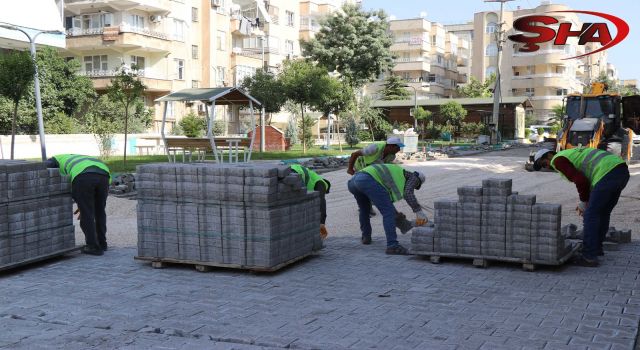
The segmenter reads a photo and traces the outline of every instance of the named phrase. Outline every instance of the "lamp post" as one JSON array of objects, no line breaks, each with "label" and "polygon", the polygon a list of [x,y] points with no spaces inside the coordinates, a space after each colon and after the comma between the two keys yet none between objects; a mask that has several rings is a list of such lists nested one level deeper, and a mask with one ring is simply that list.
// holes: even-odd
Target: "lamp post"
[{"label": "lamp post", "polygon": [[38,121],[39,135],[40,139],[42,160],[47,161],[46,153],[45,140],[44,125],[42,113],[40,90],[37,64],[36,59],[36,50],[35,41],[40,34],[64,34],[58,30],[38,31],[33,37],[26,31],[14,25],[2,23],[0,27],[5,29],[19,31],[23,33],[29,39],[30,45],[30,53],[35,66],[34,75],[34,84],[36,103],[36,108]]},{"label": "lamp post", "polygon": [[414,124],[414,130],[417,130],[417,121],[416,117],[417,109],[417,89],[413,86],[406,84],[401,87],[410,88],[412,88],[414,91],[414,108],[413,112]]}]

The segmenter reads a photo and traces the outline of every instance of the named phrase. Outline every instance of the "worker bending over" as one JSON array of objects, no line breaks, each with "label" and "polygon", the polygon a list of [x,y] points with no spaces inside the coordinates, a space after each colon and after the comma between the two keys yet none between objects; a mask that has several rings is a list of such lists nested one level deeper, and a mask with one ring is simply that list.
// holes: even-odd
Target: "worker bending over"
[{"label": "worker bending over", "polygon": [[559,172],[562,177],[574,183],[578,191],[580,200],[576,209],[583,218],[583,247],[582,254],[576,259],[576,263],[583,266],[594,267],[599,265],[597,256],[604,255],[603,248],[603,242],[609,227],[611,213],[616,205],[622,192],[630,178],[628,167],[621,158],[606,151],[592,148],[573,148],[557,152],[546,150],[539,150],[534,157],[534,169],[552,168]]},{"label": "worker bending over", "polygon": [[329,181],[325,179],[312,170],[297,164],[289,166],[293,171],[299,174],[305,185],[308,191],[315,191],[319,192],[320,198],[321,219],[320,232],[321,239],[324,239],[329,235],[325,225],[327,215],[326,212],[326,201],[325,194],[329,193],[331,185]]},{"label": "worker bending over", "polygon": [[347,171],[349,175],[353,175],[357,172],[372,164],[377,164],[392,163],[395,159],[396,154],[405,146],[398,137],[390,137],[385,141],[374,142],[360,150],[352,153],[350,157]]},{"label": "worker bending over", "polygon": [[404,255],[408,253],[407,249],[400,245],[397,240],[396,229],[396,210],[393,203],[404,198],[415,214],[417,226],[427,223],[427,217],[415,197],[414,190],[419,189],[425,181],[425,175],[420,172],[410,172],[397,165],[391,164],[373,164],[357,172],[348,182],[348,189],[354,196],[359,206],[359,219],[362,236],[360,241],[366,245],[371,244],[372,227],[371,229],[369,212],[372,203],[378,208],[383,218],[383,224],[387,242],[386,254]]},{"label": "worker bending over", "polygon": [[72,186],[72,198],[77,204],[80,215],[80,226],[85,236],[85,245],[81,251],[86,254],[101,255],[108,249],[106,238],[106,213],[105,209],[111,177],[109,168],[100,160],[89,156],[70,154],[63,154],[54,156],[46,161],[46,167],[51,168],[59,168],[60,175],[69,176]]}]

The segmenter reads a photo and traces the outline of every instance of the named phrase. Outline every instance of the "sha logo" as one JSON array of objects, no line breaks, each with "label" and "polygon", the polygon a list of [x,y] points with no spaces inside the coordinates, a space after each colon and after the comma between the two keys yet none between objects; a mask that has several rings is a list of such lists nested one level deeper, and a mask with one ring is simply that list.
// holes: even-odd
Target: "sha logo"
[{"label": "sha logo", "polygon": [[[536,36],[522,34],[510,35],[508,39],[525,45],[518,50],[521,52],[535,52],[541,47],[537,44],[553,41],[553,45],[565,45],[569,37],[579,37],[578,45],[584,45],[591,42],[601,43],[602,47],[589,53],[573,57],[563,58],[568,59],[579,58],[608,49],[616,45],[626,38],[629,32],[629,25],[623,20],[615,16],[599,12],[575,10],[568,10],[566,11],[553,11],[548,13],[576,13],[590,15],[602,18],[609,21],[615,25],[616,29],[616,35],[613,39],[607,23],[584,23],[580,30],[572,30],[572,23],[568,22],[559,23],[561,22],[554,17],[545,15],[534,15],[522,17],[514,21],[513,26],[515,30],[525,33],[536,34]],[[557,30],[549,26],[560,23]]]}]

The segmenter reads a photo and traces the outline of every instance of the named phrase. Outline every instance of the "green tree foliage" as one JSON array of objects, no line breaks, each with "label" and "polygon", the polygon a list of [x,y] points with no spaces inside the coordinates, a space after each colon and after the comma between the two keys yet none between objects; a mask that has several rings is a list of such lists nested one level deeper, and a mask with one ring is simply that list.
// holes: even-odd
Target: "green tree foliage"
[{"label": "green tree foliage", "polygon": [[[343,81],[333,77],[329,77],[329,81],[327,83],[326,93],[322,95],[319,101],[317,109],[323,113],[323,115],[328,117],[331,114],[335,115],[336,119],[335,120],[336,130],[341,130],[340,125],[340,119],[341,113],[350,109],[351,109],[355,102],[355,95],[353,87]],[[342,151],[342,146],[341,139],[338,138],[339,149]]]},{"label": "green tree foliage", "polygon": [[[621,85],[616,81],[609,78],[605,72],[601,72],[599,76],[594,80],[597,82],[601,82],[607,84],[607,92],[612,93],[617,93],[623,96],[637,95],[639,92],[637,88],[630,87]],[[586,85],[583,92],[588,93],[591,87]]]},{"label": "green tree foliage", "polygon": [[557,121],[562,121],[564,114],[563,106],[558,104],[559,105],[555,105],[552,107],[552,111],[554,115],[553,119]]},{"label": "green tree foliage", "polygon": [[52,117],[48,119],[45,123],[45,128],[49,134],[73,134],[82,133],[84,130],[84,125],[79,124],[79,123],[75,118],[71,117],[66,114],[62,112],[58,112]]},{"label": "green tree foliage", "polygon": [[[242,88],[246,90],[255,98],[263,104],[266,113],[277,113],[280,111],[287,99],[281,82],[277,75],[263,70],[257,70],[255,75],[245,78],[242,83]],[[269,124],[271,119],[269,116]]]},{"label": "green tree foliage", "polygon": [[30,53],[18,51],[6,53],[0,52],[0,94],[8,99],[13,105],[13,111],[11,120],[11,143],[10,158],[14,160],[15,138],[17,126],[18,110],[18,106],[20,102],[25,96],[28,90],[32,85],[35,69]]},{"label": "green tree foliage", "polygon": [[307,42],[302,42],[303,54],[332,72],[337,71],[348,84],[357,88],[377,77],[383,72],[388,71],[393,65],[393,56],[390,50],[392,43],[386,14],[382,10],[374,11],[365,11],[360,5],[345,4],[341,11],[337,11],[321,20],[321,28],[314,38]]},{"label": "green tree foliage", "polygon": [[331,90],[335,85],[325,69],[321,68],[306,60],[298,60],[294,61],[285,61],[283,67],[280,77],[285,94],[290,101],[298,106],[300,113],[298,117],[299,127],[304,154],[307,148],[311,144],[312,137],[311,128],[316,122],[304,111],[308,109],[320,111],[328,95],[332,93]]},{"label": "green tree foliage", "polygon": [[471,98],[492,97],[493,95],[491,90],[494,86],[496,78],[496,74],[492,74],[483,82],[479,81],[479,80],[472,76],[469,78],[469,82],[456,88],[458,96],[463,97]]},{"label": "green tree foliage", "polygon": [[107,94],[112,101],[118,101],[124,109],[124,151],[123,164],[126,165],[126,156],[129,116],[131,113],[130,108],[135,105],[135,102],[140,100],[146,87],[139,78],[134,67],[131,70],[125,69],[124,64],[115,77],[111,80],[111,84],[107,89]]},{"label": "green tree foliage", "polygon": [[486,126],[482,123],[466,122],[462,122],[461,126],[460,127],[460,133],[465,137],[470,138],[474,138],[479,135],[485,133],[485,128]]},{"label": "green tree foliage", "polygon": [[351,117],[347,117],[345,124],[346,126],[345,140],[349,146],[353,147],[360,142],[359,135],[360,128],[355,118]]},{"label": "green tree foliage", "polygon": [[388,77],[385,80],[383,85],[384,87],[381,92],[382,98],[384,100],[405,100],[410,98],[414,94],[403,86],[407,83],[400,77],[390,73]]},{"label": "green tree foliage", "polygon": [[432,118],[432,112],[428,110],[425,110],[423,107],[419,106],[418,107],[413,113],[414,117],[418,122],[420,125],[419,129],[419,133],[424,136],[425,131],[426,131],[425,127],[428,120]]},{"label": "green tree foliage", "polygon": [[182,117],[179,123],[180,127],[186,137],[202,137],[207,124],[204,118],[199,116],[192,112]]},{"label": "green tree foliage", "polygon": [[440,114],[444,120],[446,124],[450,127],[450,130],[455,131],[459,131],[462,122],[467,115],[467,111],[463,108],[461,104],[455,101],[451,101],[444,104],[440,106]]},{"label": "green tree foliage", "polygon": [[370,98],[364,97],[357,105],[353,112],[357,117],[358,115],[360,121],[366,125],[371,135],[371,140],[386,138],[386,134],[392,129],[392,126],[385,117],[381,110],[371,107],[372,102]]},{"label": "green tree foliage", "polygon": [[290,145],[294,145],[299,143],[298,136],[298,131],[297,124],[295,116],[291,116],[288,121],[288,123],[285,132],[285,138],[289,139]]}]

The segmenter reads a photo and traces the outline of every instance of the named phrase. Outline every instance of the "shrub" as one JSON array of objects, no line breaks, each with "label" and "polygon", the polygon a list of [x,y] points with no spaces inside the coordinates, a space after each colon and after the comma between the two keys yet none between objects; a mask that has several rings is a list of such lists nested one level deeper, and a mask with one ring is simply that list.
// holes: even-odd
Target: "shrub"
[{"label": "shrub", "polygon": [[190,137],[201,137],[204,135],[204,131],[206,127],[206,123],[205,119],[193,113],[189,113],[182,118],[179,123],[180,127],[182,130],[185,136]]},{"label": "shrub", "polygon": [[529,128],[525,128],[524,133],[525,138],[529,138],[531,134],[532,130]]},{"label": "shrub", "polygon": [[345,141],[352,147],[356,145],[360,142],[359,135],[360,129],[357,123],[354,118],[350,117],[346,119],[346,128]]},{"label": "shrub", "polygon": [[537,129],[537,133],[539,136],[543,136],[544,132],[545,132],[544,128],[539,128]]}]

